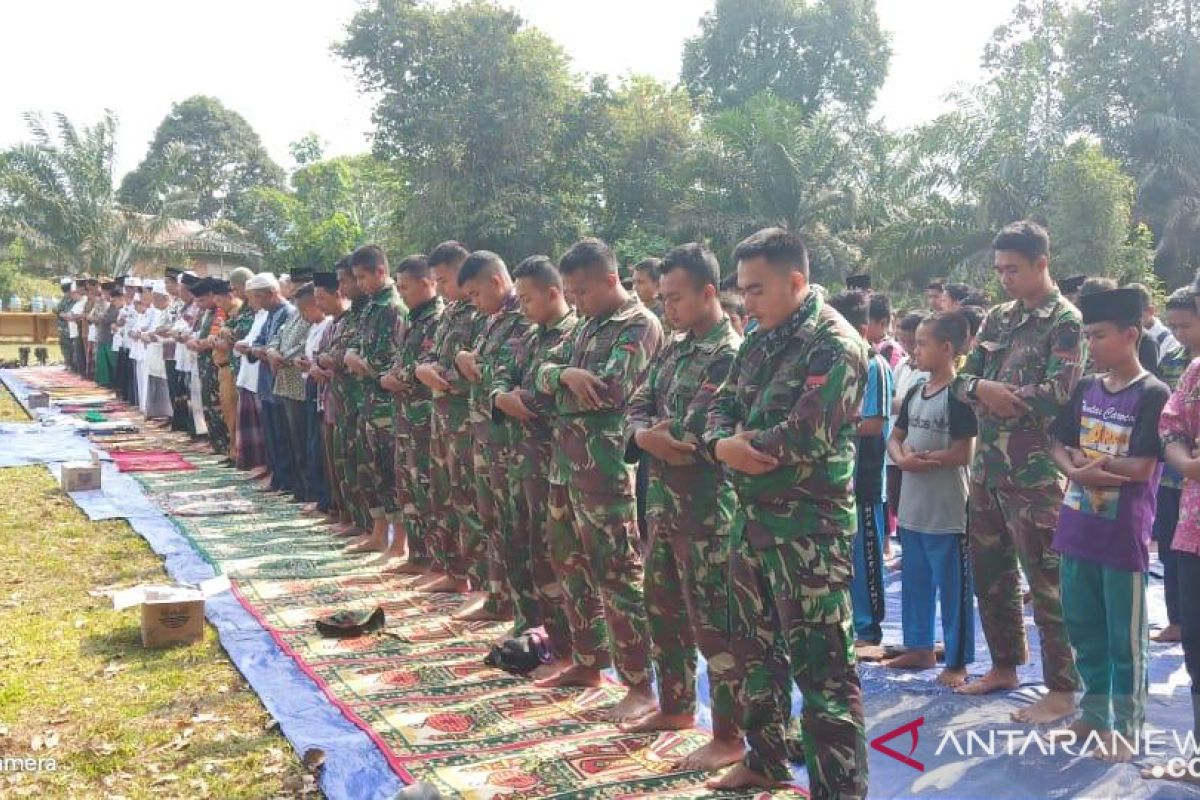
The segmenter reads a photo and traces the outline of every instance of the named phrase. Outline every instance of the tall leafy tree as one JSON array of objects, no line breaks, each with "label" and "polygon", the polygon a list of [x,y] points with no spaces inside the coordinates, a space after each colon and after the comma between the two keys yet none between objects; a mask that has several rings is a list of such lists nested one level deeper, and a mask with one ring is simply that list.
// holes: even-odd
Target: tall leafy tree
[{"label": "tall leafy tree", "polygon": [[[38,115],[25,116],[32,140],[15,146],[0,157],[0,231],[19,242],[26,251],[25,263],[56,270],[114,275],[123,274],[169,225],[179,206],[173,194],[157,192],[155,202],[138,212],[117,202],[113,170],[117,119],[108,111],[96,124],[79,128],[63,114],[56,114],[50,126]],[[168,163],[174,163],[177,153],[167,153]]]},{"label": "tall leafy tree", "polygon": [[694,96],[709,101],[718,110],[740,106],[761,92],[769,91],[782,100],[795,104],[808,117],[834,104],[861,111],[870,107],[885,79],[891,52],[886,34],[880,26],[874,0],[717,0],[714,9],[702,18],[700,34],[685,43],[681,76],[683,83]]},{"label": "tall leafy tree", "polygon": [[122,201],[134,207],[145,208],[159,201],[161,191],[185,191],[193,198],[190,206],[184,210],[186,216],[207,224],[223,218],[239,224],[245,222],[250,193],[256,187],[280,187],[285,174],[268,156],[257,134],[242,116],[212,97],[194,96],[176,104],[158,127],[147,154],[137,168],[124,177],[120,192]]},{"label": "tall leafy tree", "polygon": [[587,183],[576,178],[568,114],[580,101],[581,89],[572,78],[566,57],[558,46],[511,11],[483,2],[469,2],[443,11],[413,0],[375,0],[355,14],[337,51],[354,66],[362,86],[375,97],[375,153],[401,162],[410,182],[405,225],[417,241],[428,243],[453,235],[511,258],[562,248],[583,230]]}]

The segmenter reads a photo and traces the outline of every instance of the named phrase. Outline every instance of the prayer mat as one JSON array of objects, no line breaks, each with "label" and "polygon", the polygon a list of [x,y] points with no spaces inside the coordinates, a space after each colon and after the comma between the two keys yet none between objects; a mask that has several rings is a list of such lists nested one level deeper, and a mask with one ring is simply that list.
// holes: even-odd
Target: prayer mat
[{"label": "prayer mat", "polygon": [[190,471],[196,469],[195,465],[184,459],[178,452],[159,450],[149,450],[134,452],[115,452],[110,455],[120,472],[152,472],[175,471]]},{"label": "prayer mat", "polygon": [[[217,464],[199,464],[190,472],[144,473],[133,476],[165,507],[176,510],[194,504],[232,504],[237,498],[253,507],[247,514],[175,517],[176,525],[216,570],[232,577],[235,596],[349,719],[369,734],[404,781],[427,781],[448,797],[515,800],[549,797],[686,799],[711,796],[703,787],[707,773],[673,771],[671,763],[708,740],[705,732],[691,731],[656,734],[625,734],[600,719],[603,708],[619,700],[624,689],[611,683],[595,689],[538,690],[529,679],[483,665],[489,646],[506,634],[506,623],[461,623],[449,619],[461,596],[409,592],[410,577],[382,576],[367,555],[346,555],[324,521],[302,515],[296,505],[249,487],[240,473]],[[366,610],[382,606],[388,622],[385,632],[347,639],[326,639],[317,634],[314,621],[343,609]],[[773,793],[724,793],[724,798],[804,797],[798,789]]]}]

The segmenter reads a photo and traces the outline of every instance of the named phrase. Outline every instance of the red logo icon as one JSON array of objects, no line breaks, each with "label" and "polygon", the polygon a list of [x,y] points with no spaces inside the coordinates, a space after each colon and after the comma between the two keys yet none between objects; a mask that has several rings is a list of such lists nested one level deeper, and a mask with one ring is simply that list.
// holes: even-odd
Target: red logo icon
[{"label": "red logo icon", "polygon": [[[919,741],[918,729],[924,724],[924,717],[922,716],[911,722],[907,723],[871,740],[870,747],[898,761],[919,771],[924,771],[924,764],[911,757],[914,752]],[[885,743],[906,733],[911,734],[911,745],[907,755],[888,747]]]}]

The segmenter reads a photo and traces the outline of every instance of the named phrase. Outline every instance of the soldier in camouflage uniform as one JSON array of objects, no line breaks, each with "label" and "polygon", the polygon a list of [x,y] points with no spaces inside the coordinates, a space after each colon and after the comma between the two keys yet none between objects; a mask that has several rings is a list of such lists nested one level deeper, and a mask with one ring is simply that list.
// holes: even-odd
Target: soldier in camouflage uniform
[{"label": "soldier in camouflage uniform", "polygon": [[[562,589],[550,557],[549,513],[554,413],[552,396],[537,392],[534,383],[538,370],[553,349],[574,330],[579,318],[565,301],[561,277],[554,263],[546,256],[530,256],[513,271],[523,313],[533,325],[513,348],[499,353],[492,379],[491,390],[495,415],[512,426],[513,459],[506,465],[515,536],[510,541],[510,563],[523,552],[529,561],[530,580],[555,661],[534,671],[534,677],[539,679],[553,673],[571,654],[571,633],[563,603]],[[555,472],[554,483],[565,491],[565,470]]]},{"label": "soldier in camouflage uniform", "polygon": [[[74,283],[69,277],[60,280],[62,295],[54,310],[56,320],[59,344],[64,366],[70,368],[72,355],[68,321],[64,316],[69,313],[76,300],[72,295]],[[122,393],[118,387],[118,396]]]},{"label": "soldier in camouflage uniform", "polygon": [[744,753],[737,711],[738,678],[730,640],[728,609],[728,534],[736,503],[732,485],[701,443],[710,402],[725,380],[742,340],[723,313],[718,293],[719,267],[713,254],[697,243],[670,250],[660,266],[660,292],[674,328],[685,332],[670,342],[632,398],[627,426],[627,461],[634,461],[644,453],[650,457],[647,500],[649,535],[645,572],[645,598],[655,666],[659,682],[659,710],[625,728],[632,732],[689,728],[693,725],[696,708],[697,646],[707,660],[714,741],[679,764],[682,769],[717,769],[739,761]]},{"label": "soldier in camouflage uniform", "polygon": [[1069,399],[1084,358],[1080,315],[1073,305],[1064,300],[1050,278],[1048,263],[1049,239],[1044,229],[1028,221],[1007,226],[994,240],[995,268],[1006,291],[1015,299],[992,309],[978,334],[976,344],[950,388],[959,399],[974,406],[980,427],[971,474],[968,533],[979,612],[994,666],[988,674],[955,690],[974,695],[1018,687],[1016,666],[1027,662],[1028,650],[1023,621],[1019,567],[1025,571],[1042,648],[1044,682],[1050,691],[1045,698],[1012,714],[1016,721],[1039,723],[1051,722],[1073,712],[1077,677],[1063,619],[1060,592],[1059,555],[1050,548],[1064,491],[1064,478],[1052,460],[1050,426]]},{"label": "soldier in camouflage uniform", "polygon": [[500,360],[509,358],[531,325],[521,313],[512,280],[504,262],[491,251],[476,251],[461,266],[457,280],[473,304],[487,318],[473,349],[461,351],[456,357],[457,371],[471,381],[470,399],[475,465],[476,506],[487,540],[469,544],[468,559],[475,560],[482,554],[488,563],[489,597],[480,607],[465,608],[457,618],[467,620],[504,619],[513,616],[513,635],[541,624],[540,608],[534,595],[527,548],[516,546],[516,498],[511,496],[507,472],[513,459],[513,429],[504,419],[493,419],[492,396],[494,377]]},{"label": "soldier in camouflage uniform", "polygon": [[414,373],[415,378],[431,390],[434,400],[431,447],[431,495],[434,511],[429,541],[432,564],[428,580],[416,583],[418,591],[437,592],[462,592],[472,588],[478,593],[473,601],[486,597],[486,561],[469,563],[463,553],[462,542],[484,536],[475,508],[469,406],[469,384],[455,369],[454,360],[458,352],[469,347],[478,338],[484,319],[467,300],[457,281],[458,272],[469,253],[460,243],[451,241],[439,245],[429,254],[429,264],[435,275],[439,292],[447,302],[435,335],[432,350],[423,355]]},{"label": "soldier in camouflage uniform", "polygon": [[429,492],[432,407],[432,396],[428,388],[415,379],[414,372],[420,358],[432,351],[436,331],[444,310],[444,302],[439,295],[425,255],[414,255],[406,258],[397,266],[395,276],[401,299],[409,310],[397,326],[394,359],[391,368],[381,379],[381,386],[393,394],[395,407],[394,426],[396,434],[395,458],[398,518],[396,534],[389,552],[397,556],[407,556],[404,562],[383,571],[398,574],[422,574],[429,568],[428,531],[434,515]]},{"label": "soldier in camouflage uniform", "polygon": [[351,254],[351,266],[357,283],[367,300],[343,360],[346,368],[362,380],[364,400],[358,419],[358,433],[365,450],[363,459],[358,462],[357,482],[366,501],[372,524],[371,536],[347,546],[350,552],[387,551],[389,525],[396,520],[396,497],[394,407],[392,394],[381,386],[380,377],[391,368],[395,358],[395,329],[405,310],[392,279],[386,257],[382,249],[374,245],[364,245]]},{"label": "soldier in camouflage uniform", "polygon": [[853,485],[856,428],[867,368],[868,346],[852,327],[809,288],[807,254],[803,239],[782,229],[765,229],[743,241],[734,251],[748,312],[759,321],[759,328],[746,340],[711,405],[704,440],[714,458],[727,466],[740,503],[730,525],[732,634],[742,679],[743,724],[750,750],[743,761],[708,785],[715,789],[773,788],[791,780],[785,738],[791,695],[789,674],[804,696],[803,749],[813,798],[862,798],[867,792],[867,762],[861,686],[856,672],[850,591],[853,545],[857,525]]},{"label": "soldier in camouflage uniform", "polygon": [[357,466],[360,449],[356,446],[359,413],[364,400],[364,389],[361,378],[346,369],[344,359],[368,300],[358,287],[347,256],[335,265],[340,293],[351,302],[350,309],[334,323],[334,330],[328,349],[318,356],[318,365],[331,372],[330,393],[337,410],[331,438],[332,460],[338,476],[339,491],[350,519],[335,527],[335,534],[346,536],[369,532],[373,528],[365,500],[357,484]]},{"label": "soldier in camouflage uniform", "polygon": [[630,398],[663,344],[663,333],[656,317],[620,285],[612,250],[600,240],[586,239],[573,246],[560,260],[561,273],[582,314],[588,316],[537,371],[536,388],[554,396],[560,419],[559,447],[572,466],[567,481],[571,525],[563,527],[560,571],[573,638],[573,665],[538,683],[544,687],[594,685],[601,679],[597,668],[606,643],[621,681],[629,688],[628,694],[608,714],[617,723],[643,716],[654,708],[649,660],[648,634],[642,589],[642,566],[638,548],[633,469],[624,463],[624,419]]}]

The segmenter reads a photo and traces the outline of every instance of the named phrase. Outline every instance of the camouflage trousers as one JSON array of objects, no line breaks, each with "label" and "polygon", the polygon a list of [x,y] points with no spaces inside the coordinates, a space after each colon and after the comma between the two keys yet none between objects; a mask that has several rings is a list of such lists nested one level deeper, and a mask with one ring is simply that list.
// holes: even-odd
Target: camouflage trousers
[{"label": "camouflage trousers", "polygon": [[359,416],[359,434],[365,450],[364,458],[357,463],[358,486],[367,504],[368,511],[372,520],[393,520],[396,516],[395,436],[392,417],[390,411],[385,417],[364,413]]},{"label": "camouflage trousers", "polygon": [[714,737],[727,739],[740,737],[738,696],[740,679],[731,645],[729,621],[729,539],[713,530],[685,530],[675,519],[652,512],[648,515],[649,539],[645,569],[644,592],[651,643],[651,652],[659,682],[660,709],[669,714],[695,714],[696,706],[697,646],[707,662]]},{"label": "camouflage trousers", "polygon": [[[517,561],[523,552],[526,558],[533,597],[537,605],[537,613],[557,657],[566,659],[571,653],[571,632],[565,609],[562,588],[551,559],[550,496],[551,486],[548,480],[549,448],[545,447],[537,456],[526,459],[519,470],[509,470],[511,496],[517,501],[514,505],[515,532],[509,558]],[[567,503],[564,486],[562,501]]]},{"label": "camouflage trousers", "polygon": [[358,484],[358,464],[364,458],[362,438],[359,434],[359,417],[357,410],[348,407],[335,425],[336,455],[335,460],[338,473],[338,482],[342,499],[355,524],[361,529],[366,530],[371,529],[371,521],[366,502]]},{"label": "camouflage trousers", "polygon": [[412,424],[406,416],[404,407],[400,405],[394,421],[396,431],[395,458],[397,522],[402,525],[407,539],[409,561],[426,566],[430,560],[427,544],[427,528],[433,518],[433,511],[430,491],[431,469],[431,426],[429,422]]},{"label": "camouflage trousers", "polygon": [[1041,644],[1044,683],[1050,691],[1076,691],[1078,678],[1064,620],[1060,580],[1060,556],[1050,548],[1064,491],[1061,484],[1034,489],[990,488],[972,481],[969,496],[968,534],[979,614],[994,666],[1013,667],[1028,662],[1028,644],[1024,629],[1020,571],[1024,571],[1031,593],[1034,619]]},{"label": "camouflage trousers", "polygon": [[442,571],[458,580],[469,580],[476,589],[484,589],[487,584],[486,560],[469,562],[463,549],[463,542],[482,537],[482,524],[479,520],[475,503],[474,462],[470,429],[466,422],[465,398],[440,398],[435,403],[431,443],[431,460],[432,470],[431,493],[436,514],[430,550],[435,565]]},{"label": "camouflage trousers", "polygon": [[[516,634],[542,624],[542,613],[533,589],[528,532],[521,522],[528,517],[527,500],[510,481],[510,474],[515,471],[515,449],[507,444],[489,442],[482,448],[476,446],[477,455],[481,450],[486,454],[487,464],[476,464],[477,502],[482,511],[483,506],[490,505],[493,522],[485,524],[488,536],[487,553],[490,595],[497,608],[512,608],[514,616],[513,632]],[[482,474],[487,481],[479,480]]]},{"label": "camouflage trousers", "polygon": [[554,521],[551,554],[565,597],[565,609],[571,630],[574,664],[603,669],[609,656],[622,682],[629,687],[650,684],[649,634],[643,595],[643,569],[638,549],[636,522],[636,501],[634,496],[587,494],[571,486],[566,487],[565,507],[561,487],[551,485],[550,513]]},{"label": "camouflage trousers", "polygon": [[[512,610],[509,602],[510,594],[503,559],[504,550],[511,532],[509,513],[507,483],[494,484],[492,478],[492,466],[508,467],[507,448],[490,440],[488,433],[491,422],[477,422],[472,424],[471,446],[474,513],[460,530],[462,551],[474,586],[486,588],[488,596],[485,606],[487,610],[507,615]],[[485,582],[477,582],[475,575],[482,573]],[[516,623],[522,624],[526,621],[517,617]]]},{"label": "camouflage trousers", "polygon": [[753,771],[780,780],[790,780],[786,737],[790,714],[792,681],[803,694],[802,744],[813,798],[863,798],[867,790],[866,743],[861,684],[856,670],[850,592],[853,535],[799,536],[794,539],[777,539],[775,545],[759,550],[735,533],[730,569],[732,643],[742,677],[743,725],[750,750],[744,764]]}]

